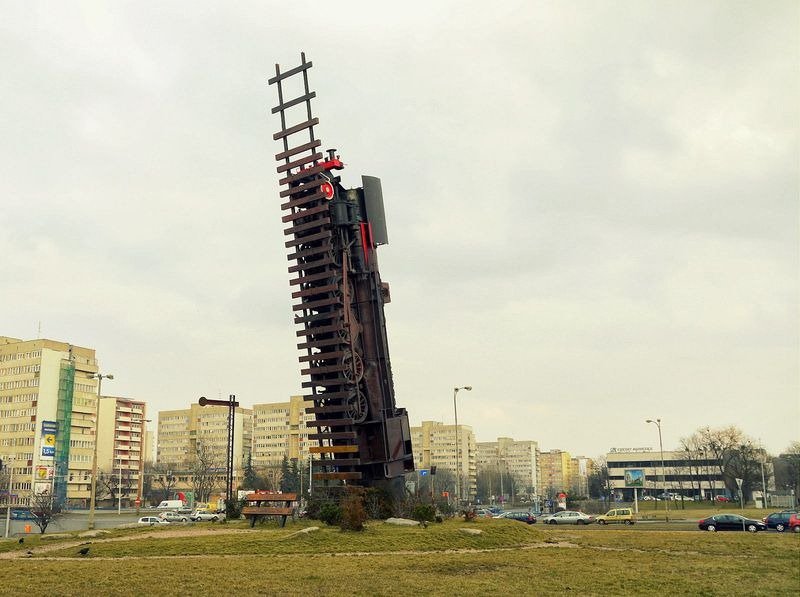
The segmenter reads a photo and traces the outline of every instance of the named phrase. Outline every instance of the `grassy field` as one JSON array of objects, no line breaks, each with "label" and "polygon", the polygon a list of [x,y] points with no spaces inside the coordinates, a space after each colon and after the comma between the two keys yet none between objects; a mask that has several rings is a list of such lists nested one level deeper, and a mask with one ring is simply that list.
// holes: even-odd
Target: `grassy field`
[{"label": "grassy field", "polygon": [[[364,595],[430,594],[435,595],[544,595],[568,592],[583,595],[677,594],[682,595],[795,595],[800,593],[800,535],[784,533],[714,533],[634,530],[623,528],[528,526],[514,521],[485,519],[471,523],[455,520],[418,529],[371,523],[363,533],[344,533],[328,526],[309,533],[296,533],[312,523],[293,523],[282,529],[270,524],[250,529],[242,523],[120,530],[92,539],[75,537],[47,540],[29,536],[23,545],[10,541],[0,542],[0,594],[35,594],[47,592],[63,595],[261,594]],[[482,531],[478,536],[462,532],[464,528]],[[88,556],[77,555],[80,547],[89,547]]]}]

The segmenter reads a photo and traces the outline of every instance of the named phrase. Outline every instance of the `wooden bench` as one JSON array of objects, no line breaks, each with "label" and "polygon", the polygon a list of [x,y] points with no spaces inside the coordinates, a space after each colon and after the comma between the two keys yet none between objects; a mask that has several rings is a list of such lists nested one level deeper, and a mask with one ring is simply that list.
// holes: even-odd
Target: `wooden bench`
[{"label": "wooden bench", "polygon": [[250,522],[251,529],[258,519],[262,517],[275,516],[280,518],[280,527],[285,527],[286,519],[290,516],[294,516],[295,509],[291,505],[297,498],[297,494],[293,493],[280,493],[257,492],[246,495],[246,501],[247,505],[242,509],[242,513]]}]

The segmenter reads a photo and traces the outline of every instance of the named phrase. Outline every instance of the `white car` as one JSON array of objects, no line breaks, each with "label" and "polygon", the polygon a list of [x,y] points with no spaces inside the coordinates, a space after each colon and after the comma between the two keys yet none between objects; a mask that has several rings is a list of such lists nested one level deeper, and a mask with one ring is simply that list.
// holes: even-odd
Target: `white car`
[{"label": "white car", "polygon": [[193,521],[216,521],[220,519],[221,515],[215,513],[204,511],[195,511],[190,514],[189,518]]},{"label": "white car", "polygon": [[153,516],[147,516],[139,518],[138,523],[140,525],[152,526],[155,525],[169,524],[169,521]]},{"label": "white car", "polygon": [[593,523],[595,520],[594,516],[585,514],[577,511],[561,511],[554,514],[542,517],[540,521],[545,524],[567,524],[584,525]]}]

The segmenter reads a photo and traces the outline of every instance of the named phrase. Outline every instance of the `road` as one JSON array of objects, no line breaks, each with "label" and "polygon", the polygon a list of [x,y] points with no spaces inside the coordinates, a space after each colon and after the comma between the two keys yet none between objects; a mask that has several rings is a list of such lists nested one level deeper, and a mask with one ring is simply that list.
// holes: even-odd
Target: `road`
[{"label": "road", "polygon": [[[144,516],[151,512],[159,511],[142,509],[138,515],[135,509],[130,510],[123,509],[119,515],[117,511],[95,510],[95,528],[100,529],[112,528],[124,524],[136,522],[140,516]],[[88,530],[88,511],[81,510],[68,512],[57,517],[47,526],[46,534],[50,534],[84,530]],[[10,520],[9,536],[26,535],[26,527],[30,527],[29,533],[34,534],[40,532],[33,520]],[[0,538],[5,531],[5,519],[0,520]]]}]

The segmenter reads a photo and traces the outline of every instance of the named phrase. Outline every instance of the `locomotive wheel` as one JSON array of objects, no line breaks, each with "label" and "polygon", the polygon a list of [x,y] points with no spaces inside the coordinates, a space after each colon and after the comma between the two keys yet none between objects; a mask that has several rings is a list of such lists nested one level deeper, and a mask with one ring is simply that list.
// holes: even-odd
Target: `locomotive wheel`
[{"label": "locomotive wheel", "polygon": [[364,370],[363,361],[359,354],[348,351],[342,358],[342,363],[345,368],[343,374],[349,383],[359,383],[363,378]]},{"label": "locomotive wheel", "polygon": [[345,417],[352,418],[355,423],[361,423],[366,419],[368,412],[368,406],[366,397],[360,390],[356,390],[354,394],[347,399],[347,409],[345,412]]}]

